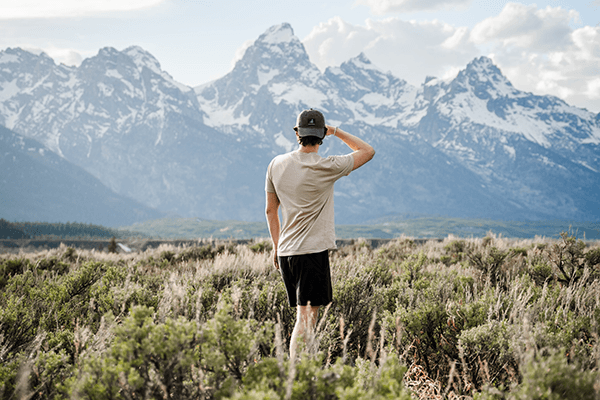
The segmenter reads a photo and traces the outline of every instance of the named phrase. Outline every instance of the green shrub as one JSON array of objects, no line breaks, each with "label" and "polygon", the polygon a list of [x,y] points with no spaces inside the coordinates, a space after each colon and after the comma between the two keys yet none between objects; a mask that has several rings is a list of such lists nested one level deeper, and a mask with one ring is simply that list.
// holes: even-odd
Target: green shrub
[{"label": "green shrub", "polygon": [[2,362],[0,362],[0,399],[10,399],[13,395],[15,391],[17,380],[18,371],[26,357],[20,354],[14,356],[9,360],[5,359],[6,355],[3,356]]},{"label": "green shrub", "polygon": [[413,399],[410,393],[403,385],[403,378],[407,368],[403,366],[399,363],[397,356],[392,353],[384,357],[377,368],[372,362],[357,358],[355,370],[351,372],[355,377],[352,385],[338,387],[335,392],[338,396],[340,400],[350,400],[369,399],[380,400],[389,399],[408,400]]},{"label": "green shrub", "polygon": [[585,253],[585,255],[586,265],[591,268],[595,268],[596,270],[600,269],[600,248],[596,248],[589,251]]},{"label": "green shrub", "polygon": [[[416,282],[419,281],[423,274],[422,270],[425,265],[427,261],[427,258],[423,252],[421,252],[417,255],[410,255],[406,260],[401,263],[399,267],[399,271],[401,275],[401,279],[403,279],[408,283],[409,287],[413,287]],[[423,284],[428,285],[424,282],[420,282]],[[420,286],[423,288],[423,285]]]},{"label": "green shrub", "polygon": [[510,398],[528,400],[596,400],[600,394],[593,388],[599,372],[579,370],[576,365],[570,364],[564,355],[564,351],[552,351],[550,355],[545,357],[537,355],[523,365],[523,382],[513,391]]},{"label": "green shrub", "polygon": [[461,332],[459,342],[466,365],[464,365],[470,377],[470,381],[475,385],[475,388],[480,388],[485,384],[498,385],[508,381],[511,373],[514,374],[518,372],[518,366],[517,361],[511,349],[511,339],[506,322],[491,321],[486,323]]},{"label": "green shrub", "polygon": [[260,253],[271,252],[272,250],[272,245],[271,241],[261,241],[249,247],[252,252],[256,253]]},{"label": "green shrub", "polygon": [[457,341],[459,332],[449,322],[449,315],[446,310],[446,306],[443,302],[433,296],[421,297],[410,309],[399,308],[396,313],[396,318],[403,328],[405,333],[403,340],[405,346],[412,344],[415,351],[415,357],[425,368],[429,375],[435,375],[437,369],[447,372],[448,366],[447,359],[458,359]]},{"label": "green shrub", "polygon": [[2,344],[8,354],[17,353],[24,349],[34,338],[38,329],[41,314],[44,310],[45,303],[34,294],[36,282],[32,271],[27,271],[20,275],[13,276],[8,282],[4,289],[0,294],[0,334],[3,340]]},{"label": "green shrub", "polygon": [[447,252],[446,256],[442,261],[447,265],[453,264],[461,261],[465,259],[465,253],[467,249],[467,243],[463,240],[455,240],[444,246],[444,250]]},{"label": "green shrub", "polygon": [[3,289],[6,285],[11,277],[17,275],[21,274],[27,269],[31,267],[30,260],[21,258],[22,259],[10,259],[6,260],[0,264],[0,289]]},{"label": "green shrub", "polygon": [[73,263],[77,260],[78,256],[74,248],[68,247],[67,247],[65,251],[61,257],[64,260],[68,262]]},{"label": "green shrub", "polygon": [[473,245],[466,250],[466,256],[472,265],[482,272],[483,276],[494,286],[498,283],[502,283],[504,288],[506,287],[505,278],[506,278],[502,267],[507,257],[511,256],[511,252],[501,250],[493,246],[487,246],[482,249],[479,249]]},{"label": "green shrub", "polygon": [[46,258],[41,259],[36,262],[36,267],[40,270],[47,271],[51,271],[61,275],[66,274],[69,270],[69,264],[58,260],[58,259],[55,255],[54,257]]},{"label": "green shrub", "polygon": [[345,328],[349,335],[347,351],[354,358],[360,355],[362,350],[363,354],[367,347],[367,343],[370,332],[371,321],[377,310],[382,308],[383,300],[383,293],[375,288],[370,274],[363,273],[359,273],[358,276],[350,277],[336,281],[333,288],[333,299],[332,308],[330,312],[331,317],[332,333],[325,341],[328,345],[338,344],[333,350],[336,357],[342,355],[342,349],[339,344],[338,321],[340,317],[345,321]]},{"label": "green shrub", "polygon": [[233,317],[230,299],[225,297],[219,304],[217,311],[214,317],[205,324],[203,328],[200,365],[205,372],[204,382],[205,386],[214,388],[214,396],[218,398],[233,394],[233,390],[241,381],[248,367],[253,364],[258,356],[261,346],[269,342],[272,336],[272,327],[269,323],[259,327],[256,320],[237,320]]},{"label": "green shrub", "polygon": [[557,280],[565,284],[571,284],[582,278],[586,264],[586,259],[584,253],[585,243],[574,236],[570,236],[567,232],[562,232],[559,241],[551,246],[547,253],[548,258],[557,271]]},{"label": "green shrub", "polygon": [[171,251],[162,251],[160,254],[159,258],[169,263],[175,259],[175,252]]},{"label": "green shrub", "polygon": [[173,256],[168,259],[169,262],[173,261],[178,263],[194,261],[206,260],[210,260],[214,259],[218,255],[227,252],[235,255],[235,249],[232,245],[227,247],[220,245],[216,248],[209,244],[205,246],[197,246],[188,248],[183,250],[178,254],[173,253]]},{"label": "green shrub", "polygon": [[192,385],[192,365],[197,365],[199,358],[200,332],[197,323],[182,318],[168,319],[163,323],[156,323],[153,318],[154,310],[143,306],[133,306],[130,314],[115,331],[115,337],[108,352],[103,354],[92,354],[83,361],[82,373],[70,384],[72,393],[78,398],[161,398],[165,397],[178,398],[192,398],[198,394],[198,385]]},{"label": "green shrub", "polygon": [[529,268],[529,273],[534,282],[539,286],[543,286],[547,282],[552,279],[554,275],[552,267],[546,263],[537,263]]},{"label": "green shrub", "polygon": [[401,262],[405,259],[415,250],[416,246],[414,240],[406,238],[401,240],[393,241],[382,247],[378,251],[378,259],[383,260],[387,262]]},{"label": "green shrub", "polygon": [[389,399],[408,400],[412,399],[410,392],[403,386],[403,378],[406,368],[399,363],[398,358],[395,354],[390,354],[381,358],[378,365],[370,361],[358,358],[354,367],[343,364],[340,360],[331,366],[323,366],[325,356],[321,353],[313,357],[304,354],[299,362],[291,369],[288,361],[281,361],[274,358],[267,358],[250,367],[243,381],[242,390],[234,394],[230,399],[282,399],[289,398],[293,400],[322,400],[333,399],[348,400],[371,399],[380,400]]},{"label": "green shrub", "polygon": [[34,362],[30,376],[29,386],[35,395],[33,398],[37,399],[60,398],[68,398],[68,392],[64,384],[65,380],[69,378],[73,371],[73,366],[71,358],[64,350],[55,351],[54,349],[46,352],[40,352]]}]

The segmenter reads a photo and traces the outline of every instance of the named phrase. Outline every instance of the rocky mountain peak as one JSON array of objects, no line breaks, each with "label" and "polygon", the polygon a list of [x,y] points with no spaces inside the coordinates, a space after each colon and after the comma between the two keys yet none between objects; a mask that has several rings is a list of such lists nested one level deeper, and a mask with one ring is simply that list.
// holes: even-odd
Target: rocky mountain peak
[{"label": "rocky mountain peak", "polygon": [[374,66],[368,57],[362,52],[359,55],[351,59],[344,63],[342,64],[354,64],[355,66],[360,67],[364,69],[377,69],[378,71],[378,68]]},{"label": "rocky mountain peak", "polygon": [[465,69],[461,71],[453,81],[452,86],[460,91],[467,90],[473,90],[476,96],[481,99],[493,99],[501,97],[505,97],[516,94],[516,91],[509,80],[505,77],[497,66],[493,62],[489,57],[482,56],[475,59],[468,64]]},{"label": "rocky mountain peak", "polygon": [[148,68],[154,72],[159,74],[162,73],[161,66],[159,62],[153,55],[142,48],[138,46],[132,46],[125,49],[122,53],[130,57],[137,67],[141,70],[145,67]]},{"label": "rocky mountain peak", "polygon": [[[15,77],[22,75],[21,78],[30,83],[39,79],[58,67],[53,59],[43,52],[38,54],[19,48],[8,48],[0,52],[0,65],[6,65],[0,72],[0,83],[4,80],[11,80]],[[61,64],[58,69],[67,69],[71,68]],[[27,76],[22,74],[27,71]]]},{"label": "rocky mountain peak", "polygon": [[[295,36],[290,24],[284,23],[269,28],[249,47],[230,73],[210,84],[195,89],[200,104],[215,103],[220,107],[233,108],[234,119],[240,121],[244,119],[243,115],[248,115],[254,107],[247,97],[257,93],[264,88],[283,82],[296,82],[306,86],[318,85],[322,75],[316,66],[310,62],[307,52],[300,40]],[[286,88],[279,88],[275,91],[280,95],[286,93]],[[212,113],[212,105],[211,108],[202,107],[205,112]]]},{"label": "rocky mountain peak", "polygon": [[[38,58],[41,57],[28,51],[20,48],[10,48],[0,51],[0,64],[7,64],[25,62],[29,59]],[[41,53],[46,57],[49,57],[45,53]]]},{"label": "rocky mountain peak", "polygon": [[384,75],[384,73],[369,60],[364,53],[360,53],[359,55],[341,64],[340,68],[343,72],[353,74],[359,73],[365,75]]},{"label": "rocky mountain peak", "polygon": [[256,43],[278,44],[283,43],[288,43],[298,41],[298,38],[294,34],[293,29],[289,23],[283,23],[281,24],[272,26],[263,33],[256,41]]},{"label": "rocky mountain peak", "polygon": [[281,72],[290,69],[295,69],[316,68],[310,63],[308,55],[302,43],[294,34],[293,30],[289,24],[285,23],[270,28],[257,39],[246,51],[243,57],[236,65],[234,69],[234,74],[236,69],[241,71],[254,70],[258,72],[256,78],[264,84],[264,79],[260,79],[260,72],[273,71],[271,75],[275,74],[275,70]]},{"label": "rocky mountain peak", "polygon": [[368,93],[377,93],[396,98],[406,84],[406,82],[397,78],[390,73],[385,73],[377,67],[368,59],[364,53],[360,53],[359,55],[341,64],[339,68],[327,68],[326,75],[331,80],[338,83],[337,85],[343,96],[353,100],[356,100]]}]

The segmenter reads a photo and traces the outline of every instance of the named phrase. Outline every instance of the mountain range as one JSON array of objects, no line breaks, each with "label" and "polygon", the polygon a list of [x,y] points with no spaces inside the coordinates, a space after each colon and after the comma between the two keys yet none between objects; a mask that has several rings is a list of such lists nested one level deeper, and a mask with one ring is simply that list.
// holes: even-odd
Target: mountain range
[{"label": "mountain range", "polygon": [[[83,169],[69,162],[36,141],[22,136],[0,126],[0,169],[2,173],[0,180],[0,211],[3,217],[16,221],[53,221],[91,223],[113,226],[119,226],[164,217],[165,214],[111,191],[96,178]],[[20,237],[18,231],[7,235],[13,238]]]},{"label": "mountain range", "polygon": [[[149,52],[135,46],[120,51],[106,47],[77,67],[58,65],[45,54],[36,55],[18,48],[0,51],[0,125],[42,144],[46,149],[94,176],[113,193],[160,212],[207,219],[264,221],[264,175],[269,161],[276,155],[296,148],[293,128],[298,112],[311,107],[323,111],[328,124],[339,126],[371,143],[378,152],[372,162],[336,183],[336,223],[362,223],[395,214],[416,213],[471,218],[534,220],[541,219],[600,220],[600,115],[569,105],[559,98],[518,91],[487,56],[475,59],[450,80],[429,77],[418,87],[376,67],[362,54],[338,66],[321,71],[313,63],[289,24],[273,25],[250,45],[231,71],[220,79],[192,88],[175,81]],[[320,150],[322,155],[345,153],[351,151],[336,138],[327,137]],[[14,186],[19,174],[12,171],[7,178]],[[3,210],[1,217],[13,220],[12,214]]]}]

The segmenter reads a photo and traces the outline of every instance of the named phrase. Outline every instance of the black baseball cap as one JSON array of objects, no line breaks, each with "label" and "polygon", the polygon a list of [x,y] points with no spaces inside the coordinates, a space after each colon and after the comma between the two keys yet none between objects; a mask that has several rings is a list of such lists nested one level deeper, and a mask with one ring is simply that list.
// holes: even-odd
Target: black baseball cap
[{"label": "black baseball cap", "polygon": [[311,109],[302,111],[297,118],[297,123],[294,128],[300,137],[311,136],[315,136],[321,139],[325,138],[325,119],[322,113],[318,111]]}]

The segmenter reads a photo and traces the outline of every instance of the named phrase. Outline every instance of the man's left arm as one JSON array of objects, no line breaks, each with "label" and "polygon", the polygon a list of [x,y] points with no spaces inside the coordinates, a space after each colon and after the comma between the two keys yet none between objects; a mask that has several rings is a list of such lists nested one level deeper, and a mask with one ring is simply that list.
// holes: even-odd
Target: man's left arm
[{"label": "man's left arm", "polygon": [[280,202],[276,194],[272,192],[266,192],[266,210],[265,210],[268,227],[273,244],[273,264],[277,270],[279,269],[277,251],[278,244],[279,240],[280,228],[280,224],[278,211],[280,204]]}]

